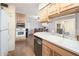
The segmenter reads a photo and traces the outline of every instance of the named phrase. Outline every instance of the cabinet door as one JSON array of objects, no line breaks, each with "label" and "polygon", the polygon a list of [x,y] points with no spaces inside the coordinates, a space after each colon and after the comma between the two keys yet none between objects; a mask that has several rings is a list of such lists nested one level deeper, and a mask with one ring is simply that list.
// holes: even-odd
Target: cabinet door
[{"label": "cabinet door", "polygon": [[74,4],[70,3],[63,3],[59,4],[61,5],[61,11],[64,11],[75,7],[79,6],[79,4],[78,3]]},{"label": "cabinet door", "polygon": [[43,10],[40,10],[39,14],[40,18],[40,21],[43,21],[44,19],[44,14]]},{"label": "cabinet door", "polygon": [[40,14],[40,20],[41,22],[45,22],[48,21],[48,7],[47,5],[44,9],[40,10],[39,16]]},{"label": "cabinet door", "polygon": [[62,56],[60,54],[55,51],[54,50],[54,54],[52,55],[57,56]]},{"label": "cabinet door", "polygon": [[54,55],[57,56],[61,56],[59,55],[64,56],[73,56],[77,55],[64,49],[59,47],[59,46],[52,45],[52,49],[54,50]]},{"label": "cabinet door", "polygon": [[72,4],[68,3],[63,3],[59,4],[61,5],[60,9],[61,7],[61,11],[63,11],[67,9],[68,9],[68,7]]},{"label": "cabinet door", "polygon": [[17,23],[25,23],[25,15],[24,14],[16,13],[16,17]]},{"label": "cabinet door", "polygon": [[56,3],[52,3],[54,4],[49,4],[49,11],[48,9],[49,15],[57,13],[56,12],[57,8],[56,7]]},{"label": "cabinet door", "polygon": [[50,56],[51,55],[51,51],[50,48],[44,45],[42,47],[42,55],[45,56]]}]

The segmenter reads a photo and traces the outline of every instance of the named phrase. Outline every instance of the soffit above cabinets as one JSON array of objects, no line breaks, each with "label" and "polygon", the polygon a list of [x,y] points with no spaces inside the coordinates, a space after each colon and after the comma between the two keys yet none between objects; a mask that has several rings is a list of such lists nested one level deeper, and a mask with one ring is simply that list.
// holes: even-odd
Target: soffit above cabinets
[{"label": "soffit above cabinets", "polygon": [[50,3],[40,3],[39,6],[39,10],[40,10],[45,7],[45,6],[49,4]]}]

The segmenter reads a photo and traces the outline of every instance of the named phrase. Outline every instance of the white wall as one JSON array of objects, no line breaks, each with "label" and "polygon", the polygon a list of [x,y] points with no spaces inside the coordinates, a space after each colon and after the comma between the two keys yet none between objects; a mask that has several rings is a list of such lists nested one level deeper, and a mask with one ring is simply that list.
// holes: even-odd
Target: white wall
[{"label": "white wall", "polygon": [[75,20],[77,19],[71,18],[73,19],[69,19],[66,21],[64,23],[65,32],[68,32],[72,35],[76,35],[76,30],[75,26],[76,28],[75,23],[76,23]]},{"label": "white wall", "polygon": [[14,50],[15,50],[15,38],[16,26],[15,13],[15,7],[14,6],[10,6],[11,12],[10,17],[9,30],[10,36],[9,47],[9,51]]},{"label": "white wall", "polygon": [[29,29],[29,34],[33,33],[33,30],[36,28],[42,28],[42,24],[41,23],[37,21],[38,20],[33,18],[33,17],[27,17],[26,22],[24,23],[26,23],[25,27]]},{"label": "white wall", "polygon": [[[59,22],[64,26],[65,30],[65,32],[69,32],[70,36],[74,38],[75,38],[76,32],[76,14],[69,14],[71,15],[60,16],[62,17],[57,17],[52,19],[51,23],[47,24],[50,26],[48,26],[49,30],[49,32],[53,32],[53,30],[55,34],[56,32],[56,23]],[[77,26],[77,30],[78,33],[79,31],[79,26]],[[79,14],[77,14],[77,19],[79,19],[79,16],[78,18]],[[77,20],[77,25],[78,25],[79,20]],[[63,23],[64,21],[64,25]],[[52,27],[52,28],[51,29],[51,27]]]},{"label": "white wall", "polygon": [[51,21],[50,24],[49,22],[47,27],[49,32],[55,32],[55,21]]},{"label": "white wall", "polygon": [[75,16],[77,15],[73,14],[69,14],[71,15],[67,15],[60,18],[58,18],[64,22],[63,27],[64,25],[65,32],[70,32],[68,33],[75,36],[76,32],[76,30],[75,26],[76,28],[75,22],[76,24],[75,19],[76,21]]},{"label": "white wall", "polygon": [[9,47],[8,46],[9,51],[15,50],[15,38],[16,26],[15,13],[15,6],[13,5],[8,5],[8,9],[7,7],[6,11],[10,18],[8,21],[9,23],[8,22],[9,26],[9,41],[8,45]]}]

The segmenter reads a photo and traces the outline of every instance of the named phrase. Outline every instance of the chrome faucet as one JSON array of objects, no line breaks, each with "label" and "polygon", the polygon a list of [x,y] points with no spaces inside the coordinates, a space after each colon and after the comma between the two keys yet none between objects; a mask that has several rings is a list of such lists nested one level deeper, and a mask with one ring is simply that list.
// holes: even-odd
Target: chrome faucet
[{"label": "chrome faucet", "polygon": [[63,31],[62,32],[62,37],[66,37],[64,36],[65,34],[65,29],[63,25],[62,27]]},{"label": "chrome faucet", "polygon": [[62,37],[65,38],[67,38],[64,36],[69,35],[71,34],[69,32],[65,32],[65,29],[63,25],[62,29],[63,27]]}]

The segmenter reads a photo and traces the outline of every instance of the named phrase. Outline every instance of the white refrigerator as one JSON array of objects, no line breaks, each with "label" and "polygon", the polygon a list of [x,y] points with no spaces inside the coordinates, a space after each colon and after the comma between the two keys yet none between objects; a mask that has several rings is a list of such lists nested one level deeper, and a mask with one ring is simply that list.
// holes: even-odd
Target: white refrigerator
[{"label": "white refrigerator", "polygon": [[9,16],[7,14],[4,10],[0,10],[0,55],[2,56],[6,56],[8,53],[8,42],[9,38],[8,25]]}]

